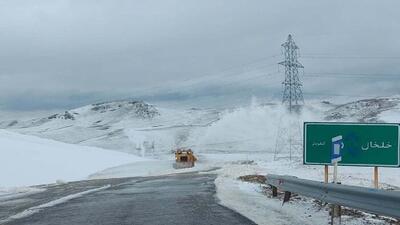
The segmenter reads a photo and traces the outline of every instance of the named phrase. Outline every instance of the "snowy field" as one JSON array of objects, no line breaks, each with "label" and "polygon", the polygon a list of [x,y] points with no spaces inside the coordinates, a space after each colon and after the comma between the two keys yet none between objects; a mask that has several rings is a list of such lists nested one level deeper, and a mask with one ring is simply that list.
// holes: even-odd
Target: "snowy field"
[{"label": "snowy field", "polygon": [[[312,199],[300,200],[293,200],[282,206],[282,199],[268,197],[262,185],[244,182],[238,179],[239,176],[248,175],[263,175],[267,174],[292,175],[301,178],[319,181],[324,181],[323,166],[304,166],[299,158],[292,161],[281,159],[277,161],[273,161],[273,154],[266,155],[244,156],[240,158],[250,160],[250,164],[240,164],[247,161],[245,160],[225,164],[221,169],[217,171],[219,175],[215,182],[217,187],[217,195],[222,204],[239,212],[259,224],[269,225],[274,224],[328,224],[329,214],[326,207],[320,208]],[[339,180],[344,184],[361,186],[366,187],[372,187],[373,168],[351,167],[339,167]],[[398,168],[380,168],[380,188],[393,188],[400,191],[400,180]],[[364,217],[343,216],[343,224],[361,225],[366,223],[371,224],[390,224],[382,219],[375,219],[373,215],[369,214],[360,213]],[[330,179],[334,176],[330,172]],[[266,190],[269,194],[272,190]],[[240,157],[235,156],[236,160]]]},{"label": "snowy field", "polygon": [[91,174],[103,169],[123,164],[142,161],[145,159],[132,155],[98,148],[75,145],[19,134],[3,130],[0,130],[0,142],[2,145],[0,161],[0,175],[1,185],[0,194],[6,190],[15,192],[29,190],[29,188],[14,188],[16,187],[59,182],[64,182],[85,179]]}]

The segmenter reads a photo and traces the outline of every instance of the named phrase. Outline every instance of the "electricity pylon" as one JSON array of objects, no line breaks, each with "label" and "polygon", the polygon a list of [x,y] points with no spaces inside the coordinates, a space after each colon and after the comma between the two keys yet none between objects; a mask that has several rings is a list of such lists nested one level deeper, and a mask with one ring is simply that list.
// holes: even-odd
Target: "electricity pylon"
[{"label": "electricity pylon", "polygon": [[295,42],[290,34],[289,34],[286,42],[282,44],[282,46],[284,53],[284,61],[278,63],[285,67],[285,79],[282,83],[284,86],[283,94],[282,103],[288,105],[290,112],[294,111],[299,112],[300,108],[304,103],[303,93],[301,88],[302,84],[300,80],[298,75],[299,73],[298,68],[304,68],[302,64],[297,60],[299,53],[299,49]]},{"label": "electricity pylon", "polygon": [[[300,122],[298,115],[304,102],[302,90],[302,84],[299,78],[299,68],[304,68],[302,64],[297,59],[299,55],[299,48],[295,43],[291,35],[289,34],[286,42],[282,44],[284,56],[284,61],[277,63],[285,67],[285,78],[283,82],[284,88],[283,92],[282,103],[288,107],[289,115],[283,114],[280,119],[276,140],[274,156],[274,160],[278,159],[278,154],[288,151],[290,161],[293,155],[301,152],[302,147]],[[297,114],[292,114],[293,111]]]}]

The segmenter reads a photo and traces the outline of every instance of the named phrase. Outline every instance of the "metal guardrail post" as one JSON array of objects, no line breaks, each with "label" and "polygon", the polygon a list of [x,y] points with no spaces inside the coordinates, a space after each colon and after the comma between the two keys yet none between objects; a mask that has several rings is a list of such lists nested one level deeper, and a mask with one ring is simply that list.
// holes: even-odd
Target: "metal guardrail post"
[{"label": "metal guardrail post", "polygon": [[339,224],[340,225],[341,223],[341,207],[340,205],[332,204],[331,207],[331,212],[330,210],[331,218],[330,224],[333,225]]},{"label": "metal guardrail post", "polygon": [[287,191],[285,191],[284,196],[283,203],[284,203],[289,201],[291,196],[291,192]]},{"label": "metal guardrail post", "polygon": [[273,186],[272,187],[272,195],[273,197],[277,197],[277,187]]}]

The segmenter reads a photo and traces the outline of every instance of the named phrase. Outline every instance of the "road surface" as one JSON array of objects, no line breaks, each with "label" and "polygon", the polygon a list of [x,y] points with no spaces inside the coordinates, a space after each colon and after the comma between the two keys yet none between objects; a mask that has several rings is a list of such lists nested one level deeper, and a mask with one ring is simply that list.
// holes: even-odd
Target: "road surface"
[{"label": "road surface", "polygon": [[229,224],[233,225],[238,224],[242,225],[254,223],[245,217],[219,204],[215,196],[215,188],[214,181],[217,175],[209,174],[188,173],[184,174],[155,177],[95,180],[75,182],[47,187],[46,191],[21,198],[10,200],[6,202],[0,202],[0,220],[4,220],[29,208],[75,193],[95,188],[103,187],[110,184],[111,187],[79,197],[57,205],[43,209],[29,216],[8,221],[2,224],[13,225],[72,225],[76,224],[95,225],[103,224],[112,225],[120,225],[153,224],[157,225],[182,224],[186,225],[195,224]]}]

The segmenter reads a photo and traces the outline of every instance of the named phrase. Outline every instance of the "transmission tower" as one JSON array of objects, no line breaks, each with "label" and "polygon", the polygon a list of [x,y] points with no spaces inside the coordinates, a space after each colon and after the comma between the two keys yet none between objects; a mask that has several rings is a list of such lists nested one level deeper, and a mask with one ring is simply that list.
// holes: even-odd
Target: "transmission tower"
[{"label": "transmission tower", "polygon": [[301,87],[302,85],[298,75],[299,74],[298,69],[300,68],[304,68],[303,66],[297,59],[299,55],[299,49],[295,42],[290,34],[289,34],[286,42],[281,45],[283,49],[284,53],[284,61],[278,63],[285,67],[285,79],[282,83],[284,87],[282,102],[288,106],[290,112],[295,111],[297,112],[304,103],[303,93]]},{"label": "transmission tower", "polygon": [[[299,79],[299,68],[304,68],[302,64],[297,59],[299,55],[299,48],[295,43],[291,35],[289,34],[286,42],[282,44],[284,57],[284,61],[277,63],[285,67],[285,79],[282,83],[284,87],[283,94],[282,103],[288,106],[290,115],[282,114],[279,120],[279,125],[276,140],[274,156],[274,160],[277,160],[282,153],[289,153],[289,159],[292,160],[292,156],[296,156],[301,152],[302,146],[300,122],[297,113],[299,113],[302,105],[304,105],[304,100],[302,90],[302,85]],[[292,114],[292,112],[296,112],[296,114]]]}]

